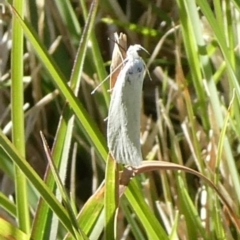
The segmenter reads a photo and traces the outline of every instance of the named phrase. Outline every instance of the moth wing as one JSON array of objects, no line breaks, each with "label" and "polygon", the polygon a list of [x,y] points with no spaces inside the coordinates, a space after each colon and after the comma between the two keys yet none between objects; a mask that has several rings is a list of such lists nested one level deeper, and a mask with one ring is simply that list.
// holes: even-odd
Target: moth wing
[{"label": "moth wing", "polygon": [[[116,161],[120,163],[127,164],[133,166],[139,166],[142,160],[142,156],[140,142],[140,117],[142,98],[142,87],[144,75],[144,71],[143,70],[140,72],[137,70],[139,66],[144,70],[144,64],[142,60],[138,59],[137,63],[129,63],[124,66],[119,75],[112,94],[109,110],[107,131],[108,147],[110,152]],[[130,74],[132,68],[134,71]]]}]

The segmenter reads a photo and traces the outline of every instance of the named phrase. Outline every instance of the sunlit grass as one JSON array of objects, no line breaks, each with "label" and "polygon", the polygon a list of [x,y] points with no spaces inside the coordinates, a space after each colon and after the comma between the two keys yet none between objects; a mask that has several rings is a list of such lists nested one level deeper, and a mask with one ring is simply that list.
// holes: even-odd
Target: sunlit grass
[{"label": "sunlit grass", "polygon": [[[177,0],[175,4],[166,6],[164,2],[130,1],[127,10],[114,1],[95,1],[87,5],[85,1],[51,1],[44,6],[35,1],[15,1],[1,9],[0,82],[0,107],[1,111],[0,154],[1,183],[0,202],[0,238],[31,239],[120,239],[125,233],[126,239],[240,239],[239,209],[240,205],[239,158],[240,116],[239,54],[240,4],[234,0],[225,1],[213,0],[210,6],[208,0]],[[145,163],[135,170],[135,174],[130,181],[127,170],[116,165],[107,155],[106,138],[106,120],[110,96],[108,83],[103,84],[92,96],[91,92],[98,83],[107,77],[109,70],[107,64],[111,59],[114,32],[126,32],[129,44],[141,44],[151,54],[140,53],[147,64],[152,82],[147,75],[145,80],[141,131],[142,147]],[[150,160],[160,160],[155,166]],[[25,10],[24,19],[21,12],[23,5]],[[23,33],[26,39],[21,41]],[[41,140],[40,131],[44,134]]]}]

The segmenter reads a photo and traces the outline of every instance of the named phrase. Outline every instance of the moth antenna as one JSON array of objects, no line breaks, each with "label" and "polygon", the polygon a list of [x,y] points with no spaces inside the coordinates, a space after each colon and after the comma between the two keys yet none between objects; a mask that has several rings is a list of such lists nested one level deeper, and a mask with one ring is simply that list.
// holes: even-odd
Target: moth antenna
[{"label": "moth antenna", "polygon": [[100,86],[108,79],[110,75],[108,75],[102,82],[98,84],[96,88],[91,92],[91,95],[93,95]]},{"label": "moth antenna", "polygon": [[[123,47],[119,44],[118,39],[113,39],[109,37],[108,40],[113,42],[118,45],[118,47],[122,49],[124,51],[125,51],[127,50],[123,48],[125,47]],[[120,49],[118,49],[118,52],[120,56],[122,61],[124,60],[121,53]]]},{"label": "moth antenna", "polygon": [[[148,69],[146,64],[144,63],[146,62],[143,62],[147,73],[149,77],[149,78],[152,82],[152,79],[150,75],[150,73]],[[148,54],[150,55],[150,53],[144,48],[140,45],[137,46]]]},{"label": "moth antenna", "polygon": [[102,82],[98,84],[96,88],[91,92],[91,95],[93,95],[100,86],[110,77],[112,73],[113,73],[121,67],[128,59],[126,59],[121,63],[123,64],[121,64],[116,68],[115,68],[113,72],[106,77]]},{"label": "moth antenna", "polygon": [[118,48],[120,48],[125,51],[127,50],[125,49],[123,49],[125,48],[121,46],[117,40],[117,39],[108,38],[108,40],[112,41],[120,47]]},{"label": "moth antenna", "polygon": [[140,45],[139,44],[139,48],[144,51],[148,54],[150,55],[150,54],[145,48]]},{"label": "moth antenna", "polygon": [[[143,62],[147,73],[149,77],[149,78],[152,82],[152,79],[150,75],[150,73],[148,69],[146,64],[144,63],[146,62]],[[150,53],[144,48],[140,45],[138,46],[148,54],[150,55]]]}]

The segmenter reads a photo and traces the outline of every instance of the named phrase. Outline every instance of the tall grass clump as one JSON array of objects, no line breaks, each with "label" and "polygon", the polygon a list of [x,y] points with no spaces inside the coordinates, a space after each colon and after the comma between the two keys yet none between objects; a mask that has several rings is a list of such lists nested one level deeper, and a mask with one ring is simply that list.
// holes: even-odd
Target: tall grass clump
[{"label": "tall grass clump", "polygon": [[[240,182],[239,178],[240,154],[240,66],[240,4],[235,0],[203,0],[149,1],[145,0],[123,1],[56,1],[34,1],[14,0],[1,2],[0,15],[0,205],[0,239],[37,239],[190,239],[240,239]],[[133,169],[116,163],[108,153],[106,142],[106,120],[111,96],[108,81],[100,87],[93,96],[90,92],[109,75],[115,33],[126,33],[128,45],[141,44],[150,54],[140,53],[148,68],[143,89],[143,106],[141,116],[141,141],[144,160],[141,166]]]}]

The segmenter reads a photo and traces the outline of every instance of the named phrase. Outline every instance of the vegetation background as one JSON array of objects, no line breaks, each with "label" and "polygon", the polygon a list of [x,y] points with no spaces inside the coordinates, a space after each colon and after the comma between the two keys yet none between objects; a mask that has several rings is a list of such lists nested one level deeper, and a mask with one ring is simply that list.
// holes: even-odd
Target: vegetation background
[{"label": "vegetation background", "polygon": [[[240,47],[240,3],[236,0],[154,0],[110,1],[106,0],[30,1],[19,0],[7,1],[1,0],[0,17],[0,162],[0,239],[191,239],[240,239],[240,183],[239,178],[240,100],[239,68]],[[146,161],[159,160],[168,163],[161,168],[138,175],[131,180],[120,199],[115,194],[118,188],[116,167],[110,158],[107,165],[106,130],[106,119],[110,98],[108,81],[92,96],[91,91],[108,76],[114,42],[110,40],[115,32],[127,34],[129,44],[141,44],[150,54],[141,53],[152,79],[147,76],[144,84],[141,138],[143,154]],[[171,163],[190,168],[207,177],[218,191],[201,178],[183,171],[173,170]],[[105,178],[106,186],[102,183]]]}]

